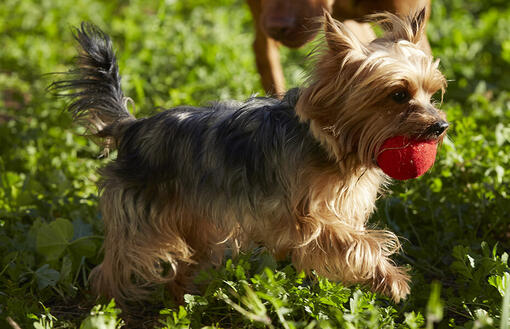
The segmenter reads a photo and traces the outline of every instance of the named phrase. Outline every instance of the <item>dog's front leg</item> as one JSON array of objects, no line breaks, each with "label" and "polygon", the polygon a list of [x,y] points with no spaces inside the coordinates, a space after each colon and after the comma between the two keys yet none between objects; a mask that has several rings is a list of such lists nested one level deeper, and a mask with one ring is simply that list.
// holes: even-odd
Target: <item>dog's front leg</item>
[{"label": "dog's front leg", "polygon": [[357,283],[368,284],[375,290],[389,296],[397,302],[406,297],[410,290],[408,284],[409,278],[405,269],[395,266],[389,256],[399,249],[398,239],[393,233],[386,231],[357,231],[349,228],[345,225],[334,226],[322,226],[317,238],[293,250],[292,259],[295,266],[307,272],[314,270],[320,275],[333,280],[340,280],[346,283]]}]

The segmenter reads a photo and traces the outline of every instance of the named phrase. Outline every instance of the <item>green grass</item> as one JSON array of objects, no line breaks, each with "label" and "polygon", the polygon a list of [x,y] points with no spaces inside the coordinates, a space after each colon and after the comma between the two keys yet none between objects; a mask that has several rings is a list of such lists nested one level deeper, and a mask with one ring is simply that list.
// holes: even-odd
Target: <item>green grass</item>
[{"label": "green grass", "polygon": [[[252,22],[246,4],[240,0],[134,1],[60,0],[5,0],[0,3],[0,187],[0,327],[9,327],[7,318],[26,328],[113,328],[120,325],[119,311],[110,301],[96,301],[90,294],[86,276],[101,259],[102,223],[97,208],[96,169],[104,162],[96,159],[99,148],[78,134],[68,114],[63,112],[65,103],[52,97],[45,89],[52,79],[47,73],[67,70],[75,53],[71,30],[83,20],[95,22],[111,35],[117,48],[125,92],[137,103],[137,116],[149,115],[159,108],[187,104],[200,104],[219,99],[243,99],[254,93],[262,93],[251,50]],[[433,0],[433,11],[428,33],[434,54],[439,57],[449,84],[442,107],[452,124],[448,140],[443,144],[433,170],[420,179],[396,184],[378,202],[378,210],[370,221],[380,227],[387,227],[402,237],[404,247],[396,262],[409,266],[413,278],[411,296],[399,305],[362,287],[348,287],[316,277],[304,277],[285,262],[278,263],[260,249],[227,262],[220,269],[200,274],[204,295],[186,295],[186,305],[173,306],[163,289],[158,293],[159,305],[147,307],[138,323],[147,327],[180,328],[208,326],[220,328],[260,327],[289,328],[448,328],[509,328],[510,276],[507,251],[510,247],[510,5],[507,0]],[[303,69],[307,48],[299,51],[283,50],[283,60],[289,87],[301,83],[305,77]]]}]

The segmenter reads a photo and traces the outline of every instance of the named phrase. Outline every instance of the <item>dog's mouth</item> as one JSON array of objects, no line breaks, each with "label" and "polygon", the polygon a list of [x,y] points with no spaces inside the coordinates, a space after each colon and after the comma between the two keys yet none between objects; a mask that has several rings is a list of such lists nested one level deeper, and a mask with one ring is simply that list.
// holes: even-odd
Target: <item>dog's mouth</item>
[{"label": "dog's mouth", "polygon": [[389,176],[398,180],[407,180],[421,176],[429,170],[434,164],[437,152],[437,145],[440,139],[439,137],[432,139],[416,139],[403,136],[396,136],[388,139],[384,142],[379,151],[376,158],[377,165]]}]

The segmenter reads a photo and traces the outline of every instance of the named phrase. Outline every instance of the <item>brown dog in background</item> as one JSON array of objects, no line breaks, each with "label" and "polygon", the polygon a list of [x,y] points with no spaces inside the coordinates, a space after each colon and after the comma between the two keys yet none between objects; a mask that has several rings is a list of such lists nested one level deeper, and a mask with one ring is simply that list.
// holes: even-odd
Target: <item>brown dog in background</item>
[{"label": "brown dog in background", "polygon": [[[376,12],[387,11],[405,16],[417,8],[427,8],[427,15],[425,19],[425,25],[428,20],[430,11],[430,0],[247,0],[254,19],[255,33],[254,49],[257,67],[260,74],[263,87],[267,93],[282,96],[285,92],[285,84],[283,72],[280,62],[278,47],[280,43],[291,48],[299,48],[314,38],[318,30],[319,20],[314,18],[322,16],[324,8],[336,19],[344,22],[349,29],[362,41],[368,42],[375,39],[375,35],[369,24],[359,21],[362,17]],[[430,54],[430,45],[424,37],[420,43],[421,48]]]}]

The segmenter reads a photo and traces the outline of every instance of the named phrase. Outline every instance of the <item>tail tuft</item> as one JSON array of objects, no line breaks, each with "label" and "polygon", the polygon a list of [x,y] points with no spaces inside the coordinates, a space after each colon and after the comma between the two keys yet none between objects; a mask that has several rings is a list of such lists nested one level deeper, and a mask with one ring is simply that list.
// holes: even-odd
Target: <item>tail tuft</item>
[{"label": "tail tuft", "polygon": [[109,36],[93,24],[84,22],[75,31],[75,38],[79,45],[79,54],[76,58],[75,66],[65,74],[68,79],[53,82],[48,88],[58,96],[69,98],[71,102],[68,106],[67,110],[72,113],[75,120],[85,127],[88,133],[95,136],[105,138],[105,154],[115,145],[114,127],[120,122],[129,119],[133,121],[134,117],[127,111],[126,105],[128,98],[124,97],[121,87],[121,79],[114,50]]}]

